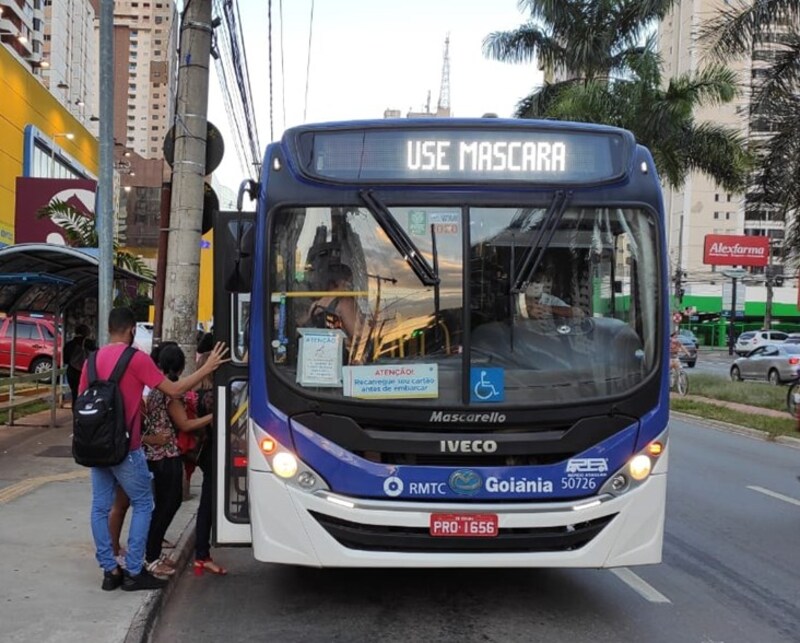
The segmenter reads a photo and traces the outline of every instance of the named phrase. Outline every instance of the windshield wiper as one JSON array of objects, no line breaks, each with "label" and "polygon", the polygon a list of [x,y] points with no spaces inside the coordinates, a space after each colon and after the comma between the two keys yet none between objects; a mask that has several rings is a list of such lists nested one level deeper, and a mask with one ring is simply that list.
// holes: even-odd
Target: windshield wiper
[{"label": "windshield wiper", "polygon": [[437,271],[432,268],[403,228],[399,224],[387,207],[369,190],[361,190],[359,195],[397,250],[409,264],[423,285],[430,286],[439,286],[440,280]]},{"label": "windshield wiper", "polygon": [[517,294],[523,292],[530,279],[535,273],[544,256],[545,251],[551,242],[572,193],[559,190],[555,194],[544,216],[542,224],[533,242],[529,247],[523,258],[522,264],[513,283],[511,294]]}]

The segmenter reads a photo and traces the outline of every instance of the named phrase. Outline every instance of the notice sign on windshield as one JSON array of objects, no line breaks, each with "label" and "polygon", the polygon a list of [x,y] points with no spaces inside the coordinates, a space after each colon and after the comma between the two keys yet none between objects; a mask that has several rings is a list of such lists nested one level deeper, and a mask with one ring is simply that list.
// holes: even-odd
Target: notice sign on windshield
[{"label": "notice sign on windshield", "polygon": [[557,127],[531,124],[505,127],[449,127],[445,126],[378,128],[314,131],[302,131],[297,135],[298,155],[304,162],[300,165],[310,176],[344,182],[502,182],[513,181],[536,182],[551,185],[608,182],[622,177],[630,163],[634,145],[632,136],[619,130]]},{"label": "notice sign on windshield", "polygon": [[343,366],[343,395],[361,399],[395,399],[438,398],[438,364],[410,364],[403,365]]}]

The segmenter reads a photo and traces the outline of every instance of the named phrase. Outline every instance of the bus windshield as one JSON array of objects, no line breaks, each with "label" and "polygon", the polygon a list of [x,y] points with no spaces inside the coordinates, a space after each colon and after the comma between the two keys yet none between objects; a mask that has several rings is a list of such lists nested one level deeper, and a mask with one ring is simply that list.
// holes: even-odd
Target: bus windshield
[{"label": "bus windshield", "polygon": [[[643,207],[562,207],[556,217],[548,216],[553,208],[397,205],[385,207],[399,229],[392,240],[385,220],[377,219],[373,209],[363,205],[283,208],[272,212],[269,287],[272,314],[269,323],[271,362],[278,375],[311,397],[356,400],[401,400],[434,407],[491,404],[526,406],[582,401],[620,395],[641,383],[658,364],[657,316],[660,305],[657,224],[655,213]],[[430,279],[420,279],[420,264],[432,270]],[[425,261],[415,263],[416,251]]]}]

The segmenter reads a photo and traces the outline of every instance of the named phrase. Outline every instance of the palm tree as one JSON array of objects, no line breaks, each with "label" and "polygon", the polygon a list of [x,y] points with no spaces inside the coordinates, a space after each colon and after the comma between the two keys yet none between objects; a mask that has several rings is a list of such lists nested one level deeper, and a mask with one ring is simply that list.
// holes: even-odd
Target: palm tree
[{"label": "palm tree", "polygon": [[[82,212],[65,202],[59,200],[55,200],[49,204],[39,209],[36,215],[40,218],[50,218],[53,223],[62,229],[70,246],[82,248],[97,248],[99,243],[97,232],[94,220],[86,216]],[[134,255],[120,248],[119,244],[115,239],[113,247],[114,265],[150,279],[155,277],[154,273],[139,256]]]},{"label": "palm tree", "polygon": [[734,72],[714,65],[694,74],[685,74],[672,79],[663,87],[658,61],[654,53],[640,57],[631,67],[631,74],[625,78],[614,79],[607,83],[594,81],[565,88],[545,108],[545,112],[537,112],[531,107],[523,116],[608,124],[630,130],[639,142],[650,149],[660,175],[671,188],[680,189],[689,173],[693,171],[703,172],[729,191],[736,192],[744,188],[751,164],[744,137],[736,130],[710,123],[697,123],[693,115],[699,106],[729,102],[737,93],[736,78]]},{"label": "palm tree", "polygon": [[486,37],[483,44],[484,54],[488,57],[505,62],[520,63],[537,61],[548,72],[564,72],[569,79],[536,90],[518,104],[518,115],[522,115],[532,101],[539,102],[574,84],[585,84],[595,80],[606,80],[612,76],[626,74],[634,63],[652,49],[652,36],[646,37],[653,24],[665,16],[675,0],[520,0],[518,6],[530,10],[531,20],[513,31],[493,32]]},{"label": "palm tree", "polygon": [[690,171],[699,169],[729,191],[738,192],[744,188],[749,165],[744,138],[735,131],[717,125],[695,123],[693,113],[701,105],[730,102],[736,96],[736,79],[732,72],[718,66],[710,67],[700,73],[673,78],[663,89],[659,60],[655,52],[655,36],[644,37],[655,21],[664,18],[674,0],[597,0],[567,0],[555,1],[529,0],[519,4],[531,10],[531,21],[514,31],[489,34],[484,42],[484,54],[510,63],[530,61],[537,57],[546,69],[567,72],[568,80],[546,84],[519,101],[515,115],[524,118],[546,118],[610,124],[631,130],[639,142],[650,148],[659,172],[671,187],[680,187]]},{"label": "palm tree", "polygon": [[766,135],[758,147],[759,165],[752,178],[747,207],[748,213],[785,220],[788,228],[783,250],[798,262],[797,249],[800,245],[800,121],[800,0],[758,0],[753,2],[725,8],[714,18],[707,22],[701,32],[701,38],[711,56],[718,60],[730,60],[746,55],[762,62],[753,65],[756,82],[750,108],[752,130]]}]

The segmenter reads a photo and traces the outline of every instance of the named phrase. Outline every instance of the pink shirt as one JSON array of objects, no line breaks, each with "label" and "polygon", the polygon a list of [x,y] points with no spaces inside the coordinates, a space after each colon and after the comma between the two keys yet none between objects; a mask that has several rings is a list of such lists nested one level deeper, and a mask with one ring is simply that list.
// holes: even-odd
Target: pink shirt
[{"label": "pink shirt", "polygon": [[[165,378],[164,373],[160,371],[149,355],[137,349],[121,379],[119,384],[124,406],[127,426],[131,428],[131,439],[130,450],[133,451],[141,447],[141,424],[142,418],[141,407],[143,391],[146,386],[153,389],[157,388]],[[126,345],[121,343],[114,343],[102,347],[97,354],[97,374],[99,379],[105,379],[109,378]],[[83,392],[88,386],[88,358],[83,367],[79,384],[79,393]]]}]

